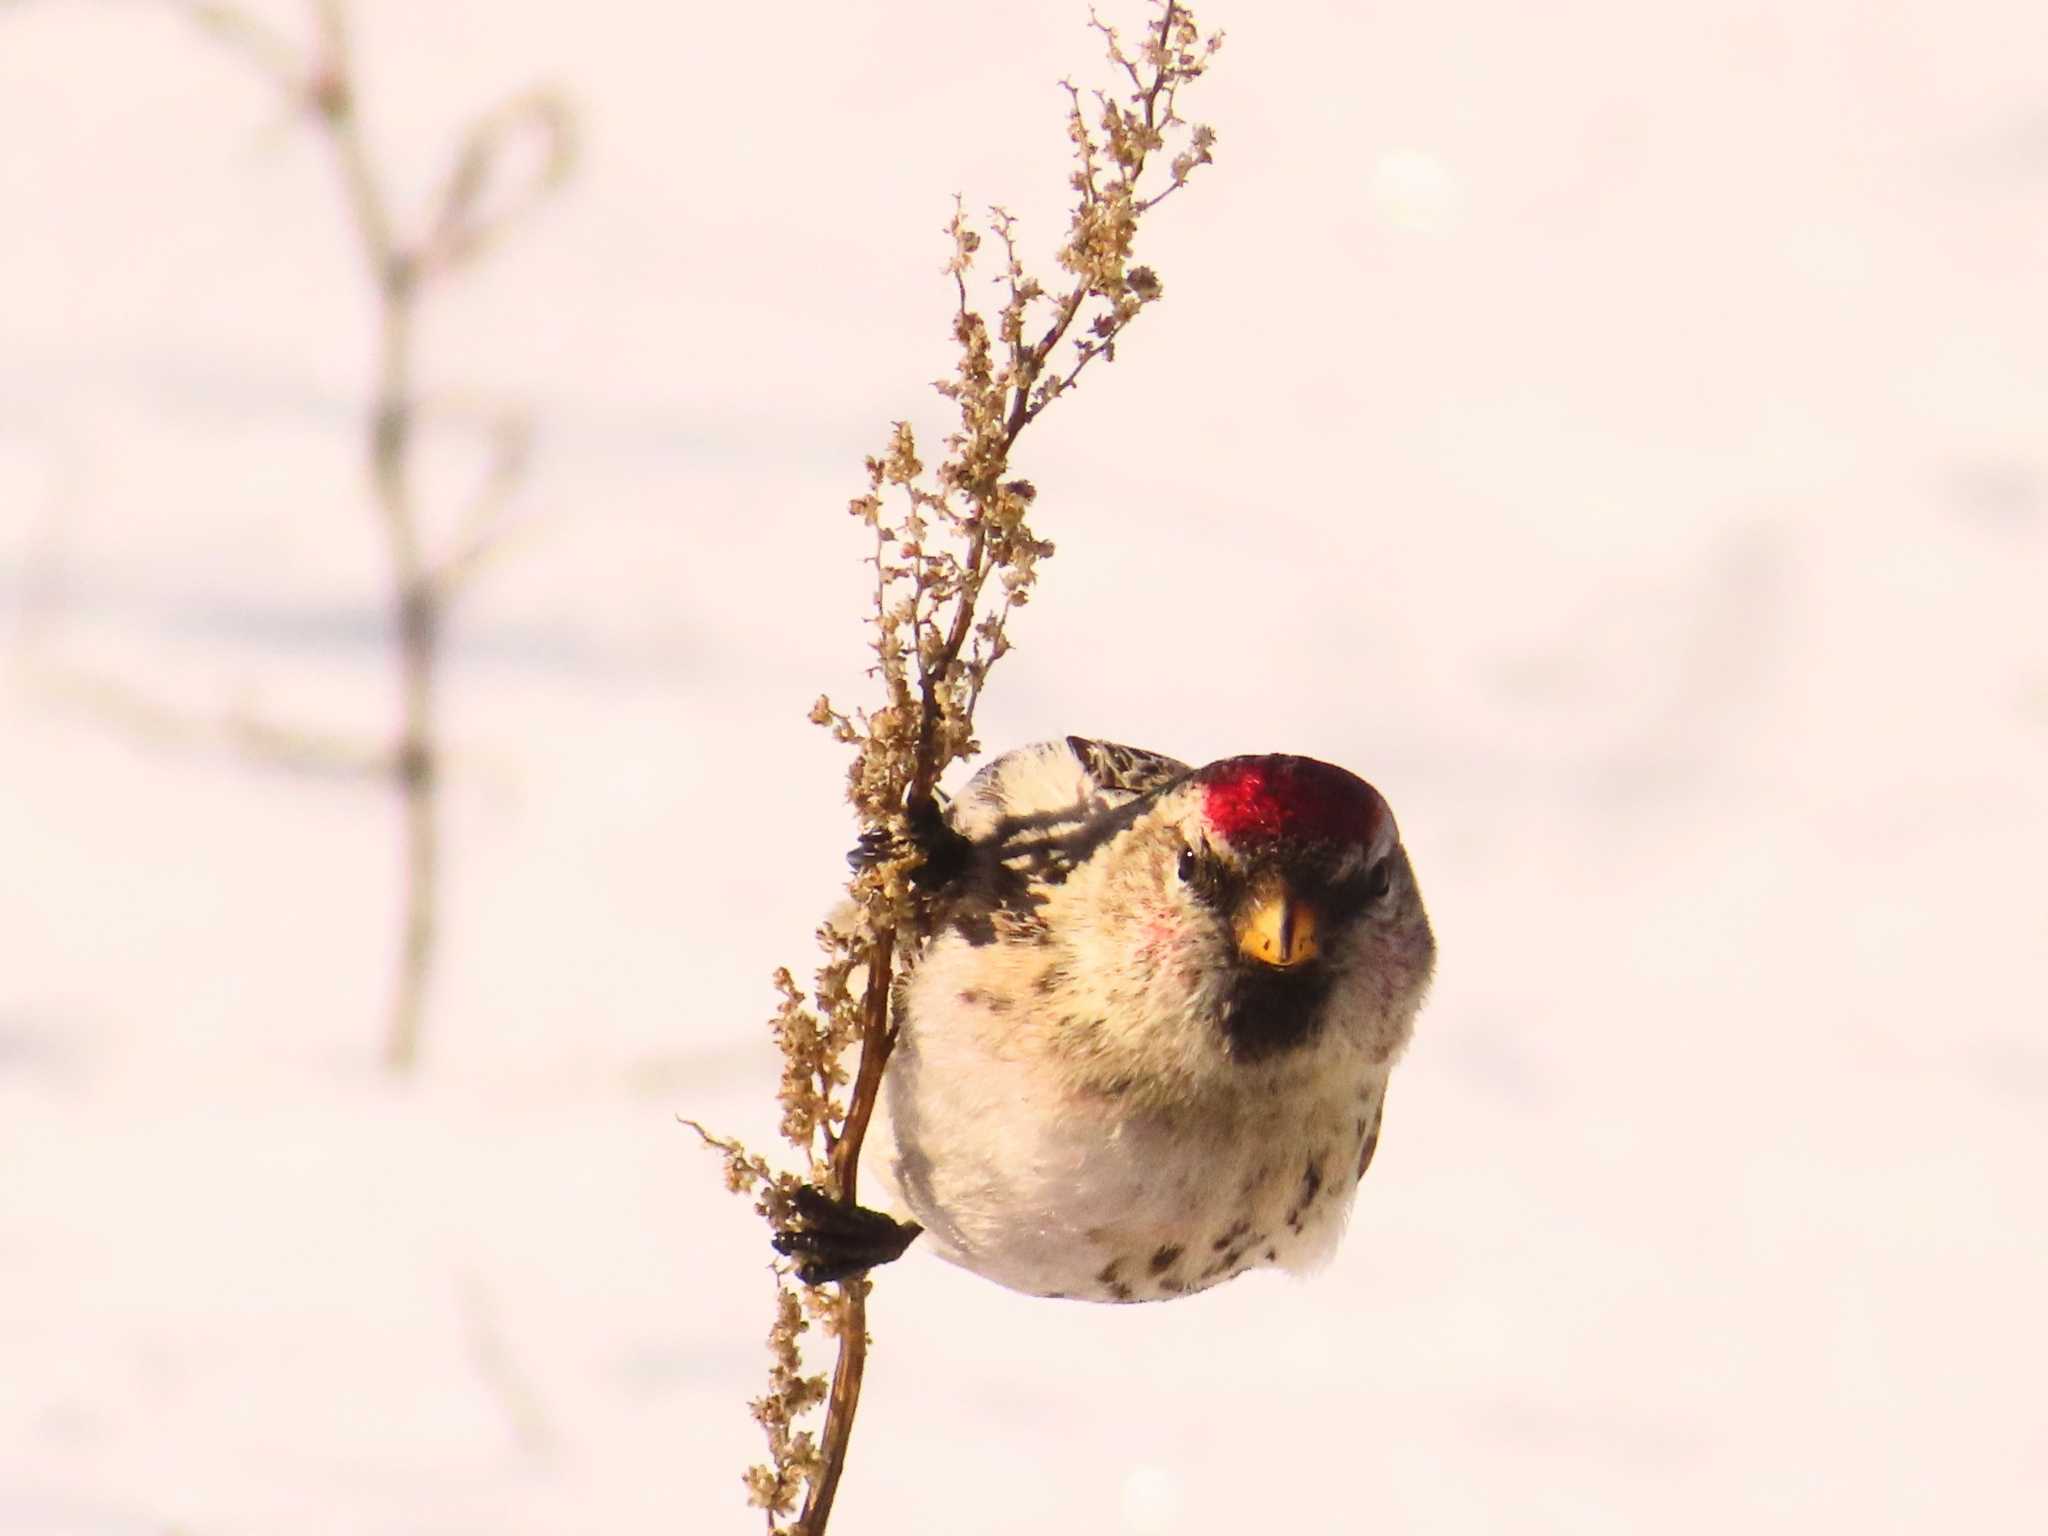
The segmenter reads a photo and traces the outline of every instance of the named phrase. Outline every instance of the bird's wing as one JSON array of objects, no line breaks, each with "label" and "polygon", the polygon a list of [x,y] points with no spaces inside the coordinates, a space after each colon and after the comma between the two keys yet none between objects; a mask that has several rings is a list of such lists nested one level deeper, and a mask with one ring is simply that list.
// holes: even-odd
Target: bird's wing
[{"label": "bird's wing", "polygon": [[947,807],[946,820],[953,829],[973,843],[1011,843],[1020,838],[1036,843],[1053,841],[1107,811],[1116,810],[1192,771],[1185,765],[1154,753],[1073,737],[1018,747],[985,764]]},{"label": "bird's wing", "polygon": [[1186,776],[1191,770],[1188,765],[1159,753],[1070,735],[1065,741],[1094,784],[1105,793],[1141,796]]}]

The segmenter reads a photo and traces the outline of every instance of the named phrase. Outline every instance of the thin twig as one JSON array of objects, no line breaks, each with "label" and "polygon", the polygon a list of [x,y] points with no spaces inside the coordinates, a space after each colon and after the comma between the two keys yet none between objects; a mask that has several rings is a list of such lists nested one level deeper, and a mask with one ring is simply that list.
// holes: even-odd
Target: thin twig
[{"label": "thin twig", "polygon": [[483,1382],[501,1406],[521,1450],[529,1456],[542,1456],[554,1447],[557,1437],[540,1395],[514,1356],[490,1294],[479,1274],[465,1270],[461,1276],[460,1301],[468,1331],[472,1359]]},{"label": "thin twig", "polygon": [[[451,270],[476,259],[529,217],[564,183],[573,166],[576,148],[573,116],[567,103],[555,91],[535,90],[521,94],[475,121],[464,135],[418,255],[422,266],[439,272]],[[500,190],[496,207],[485,207],[485,198],[521,138],[538,141],[541,157],[538,169],[508,192]]]},{"label": "thin twig", "polygon": [[343,7],[338,0],[321,0],[317,7],[319,41],[309,98],[335,161],[378,313],[368,443],[371,485],[384,532],[395,614],[400,717],[393,771],[402,806],[404,884],[399,953],[384,1058],[391,1071],[403,1073],[415,1066],[435,938],[440,857],[437,793],[439,758],[435,703],[443,604],[424,553],[411,486],[411,449],[417,422],[413,394],[413,344],[421,271],[413,251],[399,244],[382,184],[373,166],[357,109],[357,90]]},{"label": "thin twig", "polygon": [[531,422],[523,412],[510,410],[499,413],[489,426],[489,456],[482,479],[465,510],[451,550],[434,575],[434,583],[443,602],[452,601],[503,546],[505,512],[527,471],[532,455],[533,431]]},{"label": "thin twig", "polygon": [[[413,449],[423,414],[414,383],[418,307],[428,281],[471,262],[525,218],[562,184],[574,159],[572,114],[555,92],[529,91],[475,120],[465,132],[424,235],[402,237],[362,125],[347,19],[342,0],[313,0],[314,48],[306,63],[272,28],[234,6],[186,0],[181,8],[208,32],[252,62],[318,125],[333,160],[378,318],[365,448],[374,503],[384,535],[394,624],[399,720],[387,775],[401,797],[404,881],[399,953],[384,1052],[387,1067],[402,1073],[415,1066],[435,942],[440,866],[438,682],[448,606],[497,544],[504,507],[526,469],[530,432],[522,417],[507,412],[493,424],[493,454],[451,552],[437,563],[426,550],[412,484]],[[539,168],[489,210],[484,203],[516,141],[537,136],[543,153]]]}]

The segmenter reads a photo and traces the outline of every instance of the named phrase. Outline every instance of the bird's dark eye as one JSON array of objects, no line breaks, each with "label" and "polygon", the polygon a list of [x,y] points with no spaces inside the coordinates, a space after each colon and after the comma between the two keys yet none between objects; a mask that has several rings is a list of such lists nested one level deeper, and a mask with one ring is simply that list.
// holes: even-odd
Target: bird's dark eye
[{"label": "bird's dark eye", "polygon": [[1382,859],[1369,868],[1360,878],[1363,898],[1366,902],[1374,902],[1385,896],[1389,890],[1391,881],[1390,860]]},{"label": "bird's dark eye", "polygon": [[1199,865],[1198,856],[1192,848],[1184,848],[1180,853],[1177,866],[1177,875],[1182,882],[1191,882],[1195,877]]},{"label": "bird's dark eye", "polygon": [[1354,915],[1375,904],[1387,895],[1391,884],[1391,860],[1383,859],[1347,878],[1332,891],[1336,915]]}]

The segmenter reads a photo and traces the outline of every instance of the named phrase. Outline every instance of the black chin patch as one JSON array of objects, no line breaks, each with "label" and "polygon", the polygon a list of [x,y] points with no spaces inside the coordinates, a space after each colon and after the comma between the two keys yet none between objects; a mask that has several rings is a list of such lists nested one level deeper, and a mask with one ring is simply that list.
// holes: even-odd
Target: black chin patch
[{"label": "black chin patch", "polygon": [[1323,1004],[1329,989],[1329,975],[1321,965],[1313,965],[1297,970],[1279,970],[1253,965],[1239,970],[1222,1012],[1221,1025],[1232,1059],[1246,1063],[1256,1063],[1306,1044],[1315,1035],[1323,1017]]}]

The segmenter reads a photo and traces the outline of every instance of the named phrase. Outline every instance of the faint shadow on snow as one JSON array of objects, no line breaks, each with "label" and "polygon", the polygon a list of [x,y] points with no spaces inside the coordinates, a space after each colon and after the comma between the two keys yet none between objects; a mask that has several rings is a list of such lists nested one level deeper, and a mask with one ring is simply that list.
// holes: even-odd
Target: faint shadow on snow
[{"label": "faint shadow on snow", "polygon": [[[844,413],[805,408],[721,410],[701,404],[667,405],[582,396],[538,397],[528,390],[516,400],[541,425],[550,458],[706,468],[844,469],[871,448],[868,423],[851,424]],[[107,398],[130,401],[160,421],[220,426],[245,435],[253,426],[329,429],[341,437],[360,430],[363,402],[303,369],[275,367],[260,359],[180,351],[145,354],[139,361],[73,363],[73,381]],[[487,414],[456,409],[435,415],[435,429],[452,437],[487,437]]]},{"label": "faint shadow on snow", "polygon": [[104,1504],[53,1494],[46,1495],[0,1488],[0,1528],[13,1536],[161,1536],[166,1529],[180,1529],[160,1516],[146,1517],[133,1511],[113,1509]]},{"label": "faint shadow on snow", "polygon": [[[152,591],[74,571],[66,574],[61,599],[25,598],[32,576],[22,564],[0,556],[0,628],[31,609],[41,625],[104,619],[155,631],[161,637],[229,650],[299,657],[352,658],[377,667],[388,665],[392,628],[389,604],[383,598],[341,602],[291,598],[257,598],[204,586]],[[670,629],[661,637],[661,657],[650,657],[646,645],[623,645],[578,622],[464,617],[449,626],[443,643],[448,664],[458,669],[596,682],[646,675],[652,662],[677,667],[691,648]]]},{"label": "faint shadow on snow", "polygon": [[1985,529],[2011,533],[2038,526],[2048,505],[2048,489],[2042,472],[2036,465],[2015,459],[1982,459],[1952,465],[1944,476],[1948,502],[1965,522]]},{"label": "faint shadow on snow", "polygon": [[2048,1052],[2032,1042],[2012,1035],[1996,1035],[1980,1040],[1965,1058],[1972,1074],[1984,1088],[2004,1098],[2021,1103],[2039,1103],[2048,1099]]},{"label": "faint shadow on snow", "polygon": [[50,1022],[34,1020],[10,1013],[0,1015],[0,1083],[31,1082],[63,1087],[76,1086],[88,1075],[87,1052],[77,1030],[66,1030]]},{"label": "faint shadow on snow", "polygon": [[[159,615],[162,628],[169,633],[206,642],[284,652],[327,654],[364,651],[384,660],[392,643],[389,607],[384,603],[344,604],[274,603],[209,593],[166,609]],[[453,665],[594,679],[624,670],[628,663],[583,628],[568,623],[458,622],[449,627],[445,640],[447,658]]]}]

